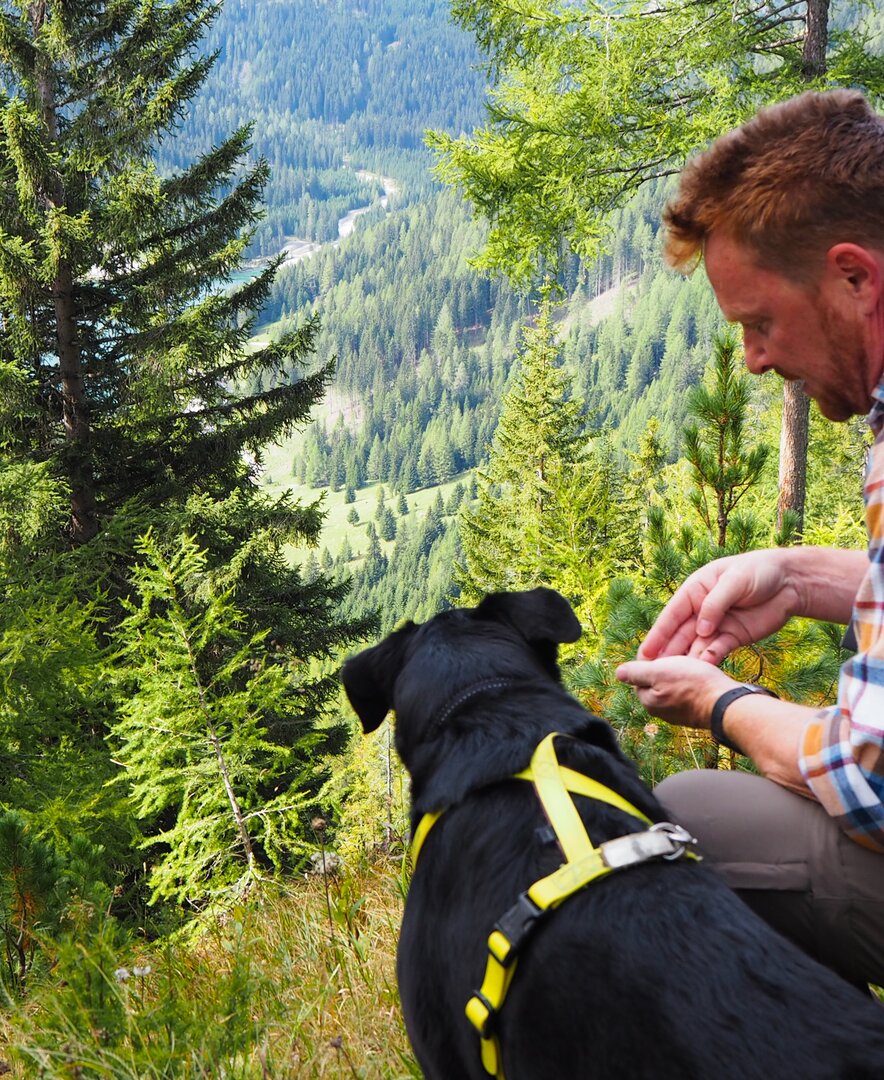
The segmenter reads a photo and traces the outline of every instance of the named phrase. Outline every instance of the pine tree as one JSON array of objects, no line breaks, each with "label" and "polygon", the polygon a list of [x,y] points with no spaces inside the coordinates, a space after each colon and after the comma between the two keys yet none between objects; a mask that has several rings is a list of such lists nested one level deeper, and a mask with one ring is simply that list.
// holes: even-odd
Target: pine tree
[{"label": "pine tree", "polygon": [[[612,582],[605,603],[607,617],[595,642],[594,655],[573,677],[574,688],[583,691],[589,707],[609,717],[619,731],[627,751],[640,763],[647,779],[658,778],[677,767],[736,767],[735,755],[721,750],[704,732],[692,732],[652,721],[640,706],[636,697],[613,677],[618,664],[632,656],[663,604],[692,572],[715,557],[770,544],[769,532],[753,513],[734,513],[738,504],[759,485],[769,450],[765,444],[751,444],[746,430],[752,384],[742,368],[738,345],[731,334],[718,336],[702,382],[691,390],[688,401],[689,420],[683,430],[687,470],[678,469],[660,477],[654,497],[649,500],[643,472],[650,463],[661,461],[653,427],[649,425],[638,468],[632,473],[637,497],[647,504],[642,557],[626,575]],[[827,702],[841,663],[840,634],[832,625],[794,619],[779,633],[736,652],[725,661],[725,668],[737,681],[763,682],[789,699],[820,706]],[[692,521],[691,506],[700,520]]]},{"label": "pine tree", "polygon": [[713,356],[706,382],[693,387],[688,396],[688,411],[699,423],[689,423],[684,430],[684,453],[692,468],[694,486],[690,499],[714,541],[721,549],[727,545],[729,524],[734,510],[747,491],[757,484],[770,450],[764,445],[746,447],[744,431],[750,396],[749,378],[743,372],[738,356],[739,347],[733,334],[721,334],[713,342]]},{"label": "pine tree", "polygon": [[57,926],[63,906],[64,890],[60,863],[52,848],[33,836],[23,818],[13,812],[0,810],[0,941],[2,945],[2,958],[0,962],[0,987],[15,997],[23,992],[37,954],[40,933]]}]

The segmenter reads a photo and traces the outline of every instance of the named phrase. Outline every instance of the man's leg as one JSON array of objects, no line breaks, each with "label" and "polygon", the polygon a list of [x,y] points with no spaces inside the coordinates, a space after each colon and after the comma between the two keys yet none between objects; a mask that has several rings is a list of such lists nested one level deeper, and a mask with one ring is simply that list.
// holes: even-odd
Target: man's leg
[{"label": "man's leg", "polygon": [[752,909],[806,952],[854,983],[884,985],[884,855],[869,851],[848,838],[819,805],[761,777],[740,771],[696,770],[670,775],[654,791],[671,816],[697,837],[699,850]]}]

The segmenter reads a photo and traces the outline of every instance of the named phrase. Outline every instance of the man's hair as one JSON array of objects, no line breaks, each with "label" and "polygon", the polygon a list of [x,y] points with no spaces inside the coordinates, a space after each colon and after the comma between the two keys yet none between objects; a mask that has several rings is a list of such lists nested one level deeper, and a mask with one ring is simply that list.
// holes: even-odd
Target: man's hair
[{"label": "man's hair", "polygon": [[850,242],[884,251],[884,118],[877,116],[859,91],[835,90],[826,93],[809,92],[761,110],[753,119],[716,140],[708,150],[689,161],[681,175],[679,189],[664,211],[666,259],[673,266],[689,272],[700,259],[706,237],[720,229],[754,253],[760,265],[800,281],[815,280],[823,257],[835,243]]}]

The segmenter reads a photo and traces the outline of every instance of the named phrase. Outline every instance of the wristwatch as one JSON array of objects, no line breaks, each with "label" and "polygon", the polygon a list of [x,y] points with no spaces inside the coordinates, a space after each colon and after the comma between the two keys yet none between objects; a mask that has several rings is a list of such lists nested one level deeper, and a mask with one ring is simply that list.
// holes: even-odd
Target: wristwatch
[{"label": "wristwatch", "polygon": [[723,729],[723,722],[725,711],[735,700],[750,694],[761,694],[776,698],[779,696],[773,691],[761,685],[748,683],[743,683],[722,694],[716,701],[713,707],[710,719],[710,731],[716,742],[738,753],[744,753],[744,751],[727,737]]}]

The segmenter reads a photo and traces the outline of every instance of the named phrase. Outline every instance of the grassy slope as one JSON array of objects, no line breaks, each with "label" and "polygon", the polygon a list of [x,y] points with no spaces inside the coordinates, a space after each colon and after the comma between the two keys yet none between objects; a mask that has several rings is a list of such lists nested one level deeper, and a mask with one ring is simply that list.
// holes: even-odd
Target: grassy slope
[{"label": "grassy slope", "polygon": [[[440,491],[445,502],[459,481],[465,484],[469,481],[469,474],[465,474],[442,485],[421,489],[407,495],[409,514],[401,519],[396,509],[398,497],[389,486],[374,482],[357,491],[355,503],[344,503],[344,489],[333,492],[326,488],[316,489],[297,483],[291,472],[292,462],[299,443],[297,435],[283,444],[265,447],[263,485],[273,492],[291,490],[302,503],[308,504],[321,497],[326,516],[320,539],[320,548],[327,547],[334,557],[339,551],[345,537],[349,538],[355,560],[365,553],[367,546],[366,528],[368,521],[374,521],[379,489],[383,485],[387,504],[393,511],[398,523],[403,521],[413,525],[423,518]],[[306,560],[309,550],[306,546],[290,549],[291,557],[297,561]],[[359,523],[352,525],[346,521],[347,515],[353,507],[359,515]],[[327,415],[327,406],[319,406],[314,415],[318,420]],[[395,541],[381,542],[381,548],[391,549]]]},{"label": "grassy slope", "polygon": [[[157,946],[110,944],[106,930],[93,931],[61,960],[52,973],[32,981],[27,1006],[8,1001],[0,1014],[0,1071],[17,1080],[44,1078],[99,1080],[302,1080],[348,1076],[400,1080],[422,1076],[409,1049],[399,1009],[394,956],[402,905],[398,863],[387,861],[383,866],[326,881],[320,877],[292,881],[282,892],[269,890],[205,926],[203,935],[191,944],[166,940]],[[133,968],[150,971],[137,977]]]}]

